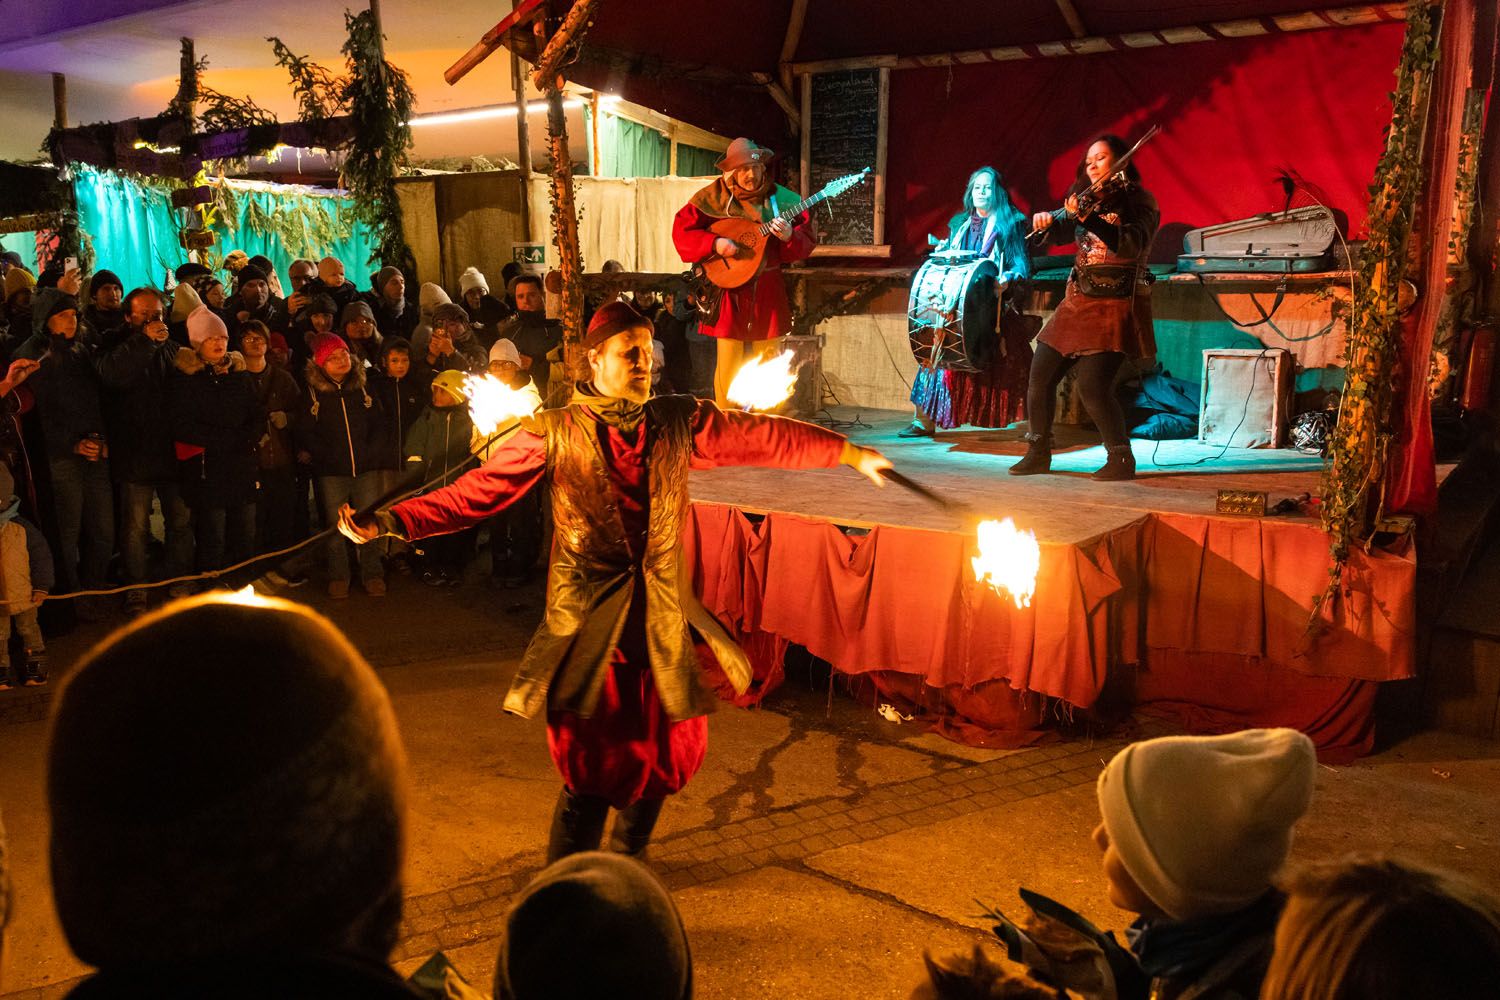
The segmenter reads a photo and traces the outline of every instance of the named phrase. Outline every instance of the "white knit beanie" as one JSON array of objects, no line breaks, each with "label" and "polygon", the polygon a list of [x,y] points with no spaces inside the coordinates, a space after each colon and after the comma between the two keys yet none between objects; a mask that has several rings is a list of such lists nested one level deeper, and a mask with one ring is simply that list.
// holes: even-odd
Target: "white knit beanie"
[{"label": "white knit beanie", "polygon": [[470,266],[460,275],[460,284],[461,294],[466,294],[470,289],[478,288],[482,294],[489,294],[489,287],[484,275],[475,267]]},{"label": "white knit beanie", "polygon": [[519,351],[514,343],[510,339],[500,338],[492,345],[489,351],[489,362],[507,361],[520,366],[521,362]]},{"label": "white knit beanie", "polygon": [[206,305],[200,305],[188,315],[186,322],[189,342],[195,349],[209,339],[216,337],[228,339],[227,328],[223,320]]},{"label": "white knit beanie", "polygon": [[1255,901],[1268,890],[1290,849],[1293,826],[1310,805],[1317,760],[1312,742],[1299,732],[1285,728],[1250,730],[1214,737],[1167,737],[1130,744],[1113,758],[1098,780],[1097,795],[1101,816],[1110,841],[1131,877],[1145,894],[1170,917],[1181,920],[1237,910]]}]

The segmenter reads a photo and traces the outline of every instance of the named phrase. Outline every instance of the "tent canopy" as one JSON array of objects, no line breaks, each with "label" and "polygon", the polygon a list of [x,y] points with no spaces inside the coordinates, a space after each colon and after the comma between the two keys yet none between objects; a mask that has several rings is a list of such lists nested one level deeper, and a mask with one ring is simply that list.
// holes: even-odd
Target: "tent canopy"
[{"label": "tent canopy", "polygon": [[[1367,187],[1390,119],[1388,92],[1399,52],[1404,4],[1383,4],[1310,10],[1318,0],[1005,0],[932,0],[916,6],[871,0],[765,0],[752,6],[669,0],[645,4],[601,0],[582,46],[562,72],[570,79],[722,134],[749,135],[796,159],[791,124],[766,84],[798,64],[881,55],[901,59],[891,74],[886,229],[898,260],[918,256],[929,232],[942,235],[971,169],[987,163],[998,167],[1014,201],[1025,211],[1056,207],[1089,138],[1106,130],[1132,139],[1154,122],[1164,131],[1137,159],[1165,214],[1157,257],[1174,254],[1184,230],[1281,208],[1284,197],[1276,179],[1285,170],[1308,182],[1296,202],[1323,201],[1349,220],[1348,235],[1361,236]],[[490,35],[532,60],[536,54],[530,22],[543,0],[527,0]]]}]

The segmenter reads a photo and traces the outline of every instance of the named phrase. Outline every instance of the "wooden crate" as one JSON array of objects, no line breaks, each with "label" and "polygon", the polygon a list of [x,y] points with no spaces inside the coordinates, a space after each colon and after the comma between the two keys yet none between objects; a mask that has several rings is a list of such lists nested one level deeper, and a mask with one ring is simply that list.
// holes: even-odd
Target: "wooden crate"
[{"label": "wooden crate", "polygon": [[1424,700],[1428,719],[1434,727],[1444,731],[1489,739],[1500,739],[1500,639],[1453,629],[1439,628],[1434,634],[1424,673]]}]

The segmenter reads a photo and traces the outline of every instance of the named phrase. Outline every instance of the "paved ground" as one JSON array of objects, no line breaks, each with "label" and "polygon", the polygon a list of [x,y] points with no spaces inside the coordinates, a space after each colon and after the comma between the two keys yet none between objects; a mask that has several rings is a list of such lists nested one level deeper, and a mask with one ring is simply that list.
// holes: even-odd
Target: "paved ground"
[{"label": "paved ground", "polygon": [[[920,975],[922,950],[962,950],[991,938],[975,899],[1014,910],[1017,886],[1031,886],[1070,903],[1103,926],[1120,928],[1128,919],[1107,902],[1089,833],[1097,819],[1092,786],[1102,765],[1126,738],[1161,731],[1150,719],[1098,740],[1073,739],[1015,752],[975,750],[890,722],[826,687],[825,679],[795,664],[786,687],[761,711],[722,711],[712,719],[709,760],[693,784],[669,804],[661,823],[654,862],[676,895],[691,937],[701,998],[905,998]],[[545,750],[542,724],[501,716],[500,699],[539,609],[539,590],[495,593],[475,584],[440,594],[399,578],[384,602],[356,596],[329,610],[377,665],[392,694],[415,773],[407,919],[396,957],[405,972],[441,948],[473,982],[488,985],[504,911],[513,895],[540,868],[543,838],[558,786]],[[1353,767],[1320,769],[1317,800],[1296,841],[1299,859],[1388,848],[1469,874],[1500,893],[1500,746],[1431,734],[1409,740]],[[2,984],[20,997],[59,997],[84,970],[68,953],[48,900],[42,791],[45,691],[0,694],[0,803],[9,832],[17,901]],[[59,661],[77,653],[92,636],[76,635],[52,645]]]}]

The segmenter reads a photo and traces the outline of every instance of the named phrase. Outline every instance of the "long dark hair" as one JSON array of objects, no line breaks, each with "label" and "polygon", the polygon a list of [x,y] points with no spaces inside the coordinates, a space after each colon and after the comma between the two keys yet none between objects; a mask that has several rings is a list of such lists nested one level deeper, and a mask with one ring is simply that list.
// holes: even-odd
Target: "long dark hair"
[{"label": "long dark hair", "polygon": [[[1087,145],[1075,171],[1075,180],[1069,193],[1075,194],[1088,189],[1092,183],[1087,176],[1086,170],[1088,151],[1094,144],[1102,142],[1108,146],[1116,160],[1123,156],[1131,147],[1120,137],[1112,133],[1103,133],[1091,139]],[[1133,183],[1138,184],[1142,181],[1138,170],[1133,160],[1123,167],[1126,178]]]}]

